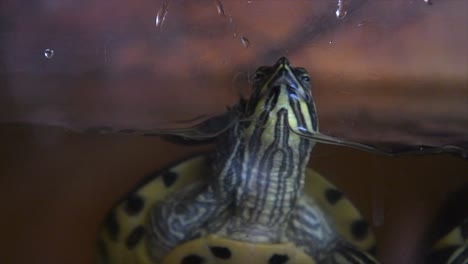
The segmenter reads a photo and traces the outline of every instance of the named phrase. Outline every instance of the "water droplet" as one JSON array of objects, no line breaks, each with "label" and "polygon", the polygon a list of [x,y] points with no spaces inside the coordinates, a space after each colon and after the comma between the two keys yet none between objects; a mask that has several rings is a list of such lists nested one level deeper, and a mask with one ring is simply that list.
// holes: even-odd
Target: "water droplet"
[{"label": "water droplet", "polygon": [[327,43],[332,44],[333,44],[333,41],[331,40]]},{"label": "water droplet", "polygon": [[361,22],[357,24],[357,27],[361,27],[366,25],[368,22],[367,20],[363,20],[365,21],[361,21]]},{"label": "water droplet", "polygon": [[161,6],[156,15],[155,22],[156,29],[159,30],[162,28],[164,22],[169,9],[170,0],[169,1],[165,0],[163,0]]},{"label": "water droplet", "polygon": [[429,5],[432,5],[432,0],[424,0],[425,3]]},{"label": "water droplet", "polygon": [[243,36],[243,37],[240,38],[241,42],[243,47],[245,48],[249,47],[250,43],[250,42],[247,38]]},{"label": "water droplet", "polygon": [[221,0],[215,0],[216,7],[217,9],[218,15],[225,17],[226,17],[224,10],[223,4],[222,4]]},{"label": "water droplet", "polygon": [[336,11],[336,16],[338,19],[342,19],[346,16],[347,12],[345,8],[344,1],[345,0],[338,0],[338,7]]},{"label": "water droplet", "polygon": [[47,59],[51,59],[54,55],[54,50],[48,48],[44,50],[44,55]]}]

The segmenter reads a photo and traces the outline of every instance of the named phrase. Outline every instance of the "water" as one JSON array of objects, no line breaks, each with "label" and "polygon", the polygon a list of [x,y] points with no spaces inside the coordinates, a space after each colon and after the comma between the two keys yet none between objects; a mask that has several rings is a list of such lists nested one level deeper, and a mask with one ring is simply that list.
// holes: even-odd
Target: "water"
[{"label": "water", "polygon": [[163,0],[161,4],[161,6],[158,11],[155,18],[155,26],[157,30],[159,30],[161,29],[163,25],[169,10],[169,5],[171,1],[172,0]]},{"label": "water", "polygon": [[[216,9],[219,16],[220,16],[227,19],[229,26],[229,27],[233,32],[232,34],[236,39],[239,35],[236,23],[234,19],[231,15],[227,15],[224,9],[224,8],[223,4],[221,0],[215,0]],[[241,45],[245,48],[249,47],[250,43],[250,42],[247,37],[243,36],[240,39],[240,41]]]},{"label": "water", "polygon": [[[463,28],[452,25],[466,25],[466,1],[437,1],[428,9],[427,2],[397,1],[298,1],[291,4],[284,1],[205,1],[150,1],[135,5],[124,2],[113,3],[111,9],[106,1],[79,4],[67,1],[53,7],[41,2],[40,6],[5,3],[1,10],[0,48],[0,123],[0,193],[3,209],[9,216],[0,220],[5,243],[0,245],[7,263],[47,262],[64,263],[71,257],[84,264],[93,258],[95,229],[107,210],[146,175],[199,151],[212,151],[212,146],[186,146],[173,144],[159,138],[129,135],[134,130],[192,127],[208,117],[225,112],[237,102],[240,96],[249,97],[251,89],[248,79],[258,66],[271,64],[286,54],[293,64],[306,68],[310,73],[322,133],[391,150],[415,149],[447,145],[468,148],[468,113],[467,38]],[[343,147],[320,144],[312,151],[310,165],[342,190],[374,228],[379,246],[379,257],[383,263],[421,263],[425,233],[430,231],[446,197],[467,182],[468,163],[458,155],[438,154],[423,156],[415,155],[392,158]],[[30,241],[31,234],[42,239],[36,247],[18,247]],[[78,133],[90,127],[101,127],[100,133]],[[4,122],[24,122],[25,126],[8,125]],[[120,131],[128,133],[115,134],[108,131]],[[51,248],[64,252],[57,255]]]},{"label": "water", "polygon": [[243,36],[240,38],[241,43],[244,48],[248,48],[250,46],[250,42],[249,39]]},{"label": "water", "polygon": [[215,0],[215,2],[218,14],[219,15],[223,17],[226,17],[226,14],[225,14],[223,5],[221,1],[219,0]]},{"label": "water", "polygon": [[368,21],[364,20],[357,24],[358,27],[362,27],[368,24]]},{"label": "water", "polygon": [[54,54],[54,50],[52,49],[47,48],[47,49],[44,50],[44,54],[45,58],[49,59],[53,58]]},{"label": "water", "polygon": [[345,1],[343,0],[338,0],[338,7],[335,13],[336,13],[336,17],[339,19],[343,19],[346,16],[347,12],[345,5]]}]

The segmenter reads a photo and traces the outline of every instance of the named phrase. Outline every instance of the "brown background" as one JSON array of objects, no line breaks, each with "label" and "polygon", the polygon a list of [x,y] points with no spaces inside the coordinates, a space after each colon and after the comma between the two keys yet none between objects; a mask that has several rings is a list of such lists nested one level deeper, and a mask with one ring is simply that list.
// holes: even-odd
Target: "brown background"
[{"label": "brown background", "polygon": [[[21,128],[15,127],[1,127],[0,132],[0,158],[0,209],[2,213],[0,220],[1,235],[0,254],[3,263],[45,263],[49,264],[76,263],[92,263],[96,230],[105,213],[117,199],[147,174],[190,153],[200,151],[200,147],[186,147],[174,145],[155,138],[107,135],[103,136],[66,133],[58,129],[34,127]],[[374,223],[382,262],[392,264],[415,264],[420,254],[423,236],[438,210],[441,202],[449,192],[456,190],[462,183],[467,183],[468,162],[462,159],[444,155],[420,157],[388,158],[348,149],[319,145],[313,153],[311,165],[332,181],[347,194],[363,212],[367,219]]]}]

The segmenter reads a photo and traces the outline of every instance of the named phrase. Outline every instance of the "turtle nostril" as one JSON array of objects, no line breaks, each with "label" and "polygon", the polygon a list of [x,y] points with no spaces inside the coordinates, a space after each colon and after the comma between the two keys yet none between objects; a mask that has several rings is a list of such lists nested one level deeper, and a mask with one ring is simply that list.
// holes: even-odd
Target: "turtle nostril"
[{"label": "turtle nostril", "polygon": [[289,62],[287,58],[286,57],[282,57],[277,61],[277,65],[289,65]]}]

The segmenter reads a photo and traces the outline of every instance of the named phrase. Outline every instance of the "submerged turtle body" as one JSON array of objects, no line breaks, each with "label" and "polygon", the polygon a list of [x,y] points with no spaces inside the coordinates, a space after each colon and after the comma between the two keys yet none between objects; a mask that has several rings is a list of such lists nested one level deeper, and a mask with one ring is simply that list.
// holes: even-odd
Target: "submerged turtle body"
[{"label": "submerged turtle body", "polygon": [[425,263],[430,264],[468,264],[468,181],[449,193],[442,203],[434,220],[428,231],[426,238],[427,243],[426,246]]},{"label": "submerged turtle body", "polygon": [[[208,155],[197,155],[157,173],[148,176],[143,185],[130,194],[109,212],[99,235],[98,243],[100,263],[113,263],[117,264],[132,263],[153,263],[148,253],[147,236],[147,225],[152,207],[159,202],[179,191],[189,184],[199,181],[206,181],[211,170],[211,160]],[[217,236],[207,235],[182,244],[171,252],[159,263],[163,264],[182,263],[199,263],[210,264],[222,259],[224,263],[296,263],[300,264],[317,263],[293,243],[280,243],[276,244],[252,243],[231,240]],[[343,195],[343,194],[316,172],[307,168],[304,193],[316,200],[323,212],[329,215],[335,222],[336,228],[343,238],[359,249],[372,251],[374,247],[374,237],[361,217],[359,213]],[[251,262],[253,258],[256,262]]]},{"label": "submerged turtle body", "polygon": [[354,207],[341,193],[318,174],[306,167],[315,140],[300,135],[312,135],[318,132],[318,122],[314,103],[309,84],[309,76],[303,68],[293,68],[285,58],[281,58],[273,67],[260,67],[257,71],[253,86],[253,93],[249,101],[241,100],[234,110],[238,115],[238,121],[217,137],[217,148],[214,157],[196,156],[162,172],[132,193],[111,211],[101,231],[99,240],[100,254],[104,263],[162,263],[166,264],[211,263],[377,263],[368,252],[374,250],[374,239],[368,226]]},{"label": "submerged turtle body", "polygon": [[468,217],[462,224],[456,227],[446,234],[439,240],[435,244],[432,249],[432,251],[428,259],[431,264],[468,264]]}]

